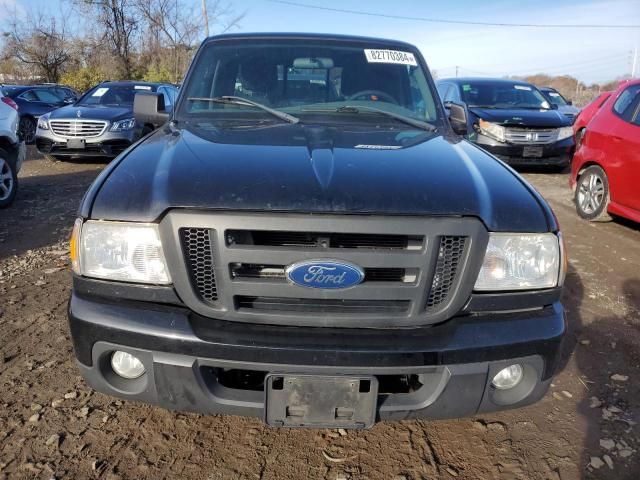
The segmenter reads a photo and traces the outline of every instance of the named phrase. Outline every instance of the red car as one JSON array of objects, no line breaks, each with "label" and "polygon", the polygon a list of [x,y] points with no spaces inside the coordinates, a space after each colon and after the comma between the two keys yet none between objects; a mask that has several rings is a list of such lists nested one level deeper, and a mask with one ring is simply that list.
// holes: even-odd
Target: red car
[{"label": "red car", "polygon": [[607,91],[600,94],[591,102],[583,108],[577,116],[573,126],[576,148],[578,148],[584,134],[587,125],[603,105],[613,92]]},{"label": "red car", "polygon": [[574,199],[578,214],[583,218],[591,221],[603,219],[609,213],[640,222],[640,79],[623,83],[610,96],[589,123],[572,163],[570,183],[575,192]]}]

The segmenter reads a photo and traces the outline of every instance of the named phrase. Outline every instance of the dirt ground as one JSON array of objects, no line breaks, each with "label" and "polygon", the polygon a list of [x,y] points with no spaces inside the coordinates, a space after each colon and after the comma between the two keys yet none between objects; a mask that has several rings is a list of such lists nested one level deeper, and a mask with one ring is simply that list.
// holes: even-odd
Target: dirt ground
[{"label": "dirt ground", "polygon": [[553,205],[566,237],[571,261],[564,297],[570,325],[563,366],[547,396],[537,404],[523,409],[453,421],[382,423],[367,431],[307,430],[274,430],[253,419],[174,413],[141,404],[124,402],[90,391],[77,372],[67,327],[66,304],[71,286],[66,242],[81,196],[105,164],[86,162],[50,163],[32,151],[22,171],[20,190],[13,208],[0,212],[0,478],[208,479],[448,479],[640,479],[640,355],[640,227],[623,221],[592,225],[579,219],[572,206],[566,175],[532,172],[524,174]]}]

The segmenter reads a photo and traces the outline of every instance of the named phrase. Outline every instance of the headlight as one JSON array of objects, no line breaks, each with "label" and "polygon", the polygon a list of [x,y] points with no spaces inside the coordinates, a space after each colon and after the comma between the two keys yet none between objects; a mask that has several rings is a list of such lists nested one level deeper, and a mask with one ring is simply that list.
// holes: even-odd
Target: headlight
[{"label": "headlight", "polygon": [[559,237],[553,233],[535,234],[511,234],[493,233],[490,237],[483,264],[477,279],[474,289],[478,291],[497,290],[501,291],[551,288],[562,284],[563,274],[561,270],[561,251]]},{"label": "headlight", "polygon": [[88,221],[81,225],[77,220],[71,241],[72,253],[72,265],[76,273],[84,276],[119,281],[158,284],[170,284],[171,280],[167,267],[157,225],[153,224],[141,224],[122,222]]},{"label": "headlight", "polygon": [[134,118],[130,118],[130,119],[121,120],[113,123],[113,124],[110,129],[112,131],[125,131],[130,130],[134,128],[136,123]]},{"label": "headlight", "polygon": [[44,115],[43,115],[38,119],[37,128],[44,130],[48,130],[49,129],[49,125],[48,121],[49,119],[49,115],[48,114]]},{"label": "headlight", "polygon": [[561,127],[558,131],[558,136],[557,140],[563,140],[567,138],[569,138],[573,136],[573,127]]},{"label": "headlight", "polygon": [[492,138],[501,142],[506,142],[505,135],[505,128],[497,124],[493,123],[480,119],[479,122],[479,126],[480,132]]}]

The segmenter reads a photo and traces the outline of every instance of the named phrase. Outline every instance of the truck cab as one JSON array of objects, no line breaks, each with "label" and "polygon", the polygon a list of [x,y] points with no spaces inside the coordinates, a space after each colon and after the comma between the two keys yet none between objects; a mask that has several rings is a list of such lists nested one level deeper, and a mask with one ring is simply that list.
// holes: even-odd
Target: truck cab
[{"label": "truck cab", "polygon": [[137,121],[163,125],[118,156],[99,176],[82,200],[72,239],[74,281],[68,316],[79,369],[93,389],[126,399],[153,403],[176,410],[256,416],[273,426],[367,428],[380,419],[453,418],[530,404],[545,395],[555,371],[566,326],[560,295],[566,267],[562,237],[552,211],[536,191],[512,169],[460,136],[466,127],[465,109],[444,110],[422,54],[412,45],[392,40],[315,34],[235,34],[207,38],[198,50],[171,112],[166,111],[161,94],[139,92],[133,106]]}]

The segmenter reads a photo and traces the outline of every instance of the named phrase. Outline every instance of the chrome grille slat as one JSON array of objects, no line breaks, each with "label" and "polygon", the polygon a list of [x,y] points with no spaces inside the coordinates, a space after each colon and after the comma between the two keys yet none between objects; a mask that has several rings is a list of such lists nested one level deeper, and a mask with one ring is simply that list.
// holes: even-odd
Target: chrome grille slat
[{"label": "chrome grille slat", "polygon": [[85,137],[84,138],[98,137],[103,134],[107,126],[107,122],[98,120],[72,119],[67,119],[57,120],[49,120],[49,124],[51,129],[54,134],[67,138]]},{"label": "chrome grille slat", "polygon": [[507,142],[515,144],[538,145],[542,145],[555,142],[558,136],[558,129],[531,129],[507,127],[505,133],[505,138]]}]

